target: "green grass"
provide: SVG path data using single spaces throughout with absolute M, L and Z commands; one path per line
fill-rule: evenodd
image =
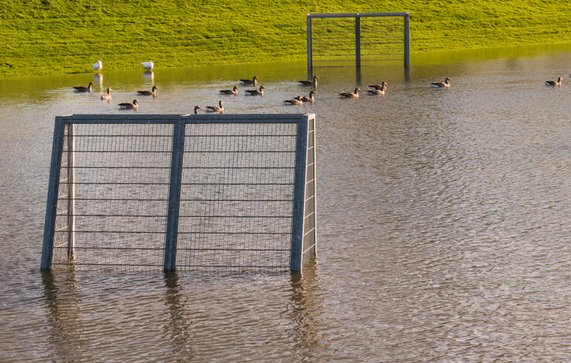
M 509 46 L 567 43 L 571 42 L 571 23 L 567 20 L 571 12 L 571 1 L 534 1 L 506 0 L 453 1 L 447 0 L 423 1 L 418 0 L 384 1 L 356 0 L 277 0 L 273 2 L 258 0 L 209 1 L 200 0 L 3 0 L 0 9 L 0 77 L 21 77 L 38 75 L 91 72 L 90 65 L 98 59 L 103 60 L 105 70 L 129 69 L 146 60 L 152 60 L 161 68 L 192 65 L 246 63 L 305 59 L 306 45 L 306 13 L 372 12 L 395 12 L 406 11 L 411 14 L 411 49 L 413 54 L 447 50 L 490 48 Z

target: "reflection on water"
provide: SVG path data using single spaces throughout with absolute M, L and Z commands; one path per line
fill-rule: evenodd
M 92 74 L 7 82 L 0 84 L 0 162 L 5 172 L 0 175 L 0 319 L 4 328 L 0 334 L 0 361 L 416 361 L 566 361 L 571 354 L 569 326 L 571 310 L 569 222 L 571 193 L 570 87 L 546 88 L 542 81 L 570 74 L 568 53 L 553 53 L 527 58 L 513 56 L 477 62 L 427 62 L 413 67 L 409 79 L 398 65 L 361 69 L 361 87 L 386 80 L 390 84 L 386 97 L 364 95 L 358 100 L 340 100 L 338 93 L 351 89 L 360 81 L 353 69 L 329 68 L 319 70 L 320 82 L 314 105 L 286 106 L 282 101 L 308 92 L 296 82 L 306 76 L 303 64 L 165 69 L 156 69 L 153 81 L 140 71 L 107 73 L 92 95 L 73 93 L 71 86 L 92 81 Z M 39 273 L 42 233 L 53 120 L 55 115 L 78 113 L 117 113 L 116 103 L 131 100 L 138 90 L 154 81 L 161 89 L 159 96 L 141 99 L 141 113 L 190 113 L 195 105 L 215 104 L 221 97 L 218 92 L 256 74 L 268 91 L 264 98 L 239 96 L 223 97 L 227 113 L 316 113 L 318 137 L 318 197 L 319 265 L 306 269 L 303 277 L 285 274 L 209 275 L 178 274 L 160 275 L 129 272 L 60 270 Z M 428 84 L 450 75 L 453 86 L 447 90 L 431 89 Z M 100 102 L 99 95 L 107 86 L 115 90 L 112 103 Z
M 177 273 L 172 272 L 166 273 L 164 278 L 166 287 L 165 300 L 165 304 L 167 308 L 168 316 L 168 323 L 164 325 L 165 331 L 164 335 L 169 336 L 169 341 L 172 345 L 172 350 L 177 353 L 175 356 L 177 360 L 185 361 L 189 361 L 193 358 L 199 357 L 193 357 L 192 348 L 193 335 L 191 328 L 191 320 L 187 319 L 185 312 L 185 308 L 190 306 L 190 301 L 186 300 L 178 279 Z
M 49 326 L 49 341 L 53 351 L 50 349 L 50 359 L 55 361 L 66 360 L 76 360 L 78 361 L 87 360 L 94 355 L 89 346 L 89 342 L 83 334 L 82 307 L 82 302 L 79 297 L 79 290 L 78 283 L 73 270 L 71 268 L 56 276 L 50 271 L 41 273 L 44 290 L 45 304 L 47 312 L 47 322 Z

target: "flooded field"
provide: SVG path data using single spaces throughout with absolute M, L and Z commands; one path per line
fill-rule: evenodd
M 504 56 L 492 59 L 459 59 L 443 64 L 428 62 L 413 66 L 409 75 L 398 64 L 366 68 L 358 75 L 352 68 L 326 68 L 315 70 L 320 77 L 315 103 L 288 107 L 283 101 L 308 91 L 296 82 L 307 77 L 303 64 L 291 64 L 156 70 L 152 77 L 137 68 L 132 72 L 104 74 L 101 82 L 91 74 L 28 80 L 3 81 L 0 87 L 0 180 L 0 256 L 0 360 L 7 362 L 231 361 L 382 362 L 446 361 L 512 362 L 565 361 L 571 356 L 571 236 L 571 105 L 570 52 L 557 52 L 523 56 Z M 217 91 L 237 85 L 239 79 L 257 75 L 267 91 L 263 98 L 243 95 L 223 97 L 226 113 L 315 113 L 317 122 L 318 174 L 318 263 L 307 268 L 301 279 L 288 273 L 263 273 L 239 275 L 181 273 L 173 275 L 106 270 L 75 271 L 72 267 L 42 274 L 39 269 L 54 116 L 76 113 L 120 113 L 117 103 L 133 101 L 137 90 L 158 86 L 158 97 L 140 98 L 140 113 L 191 113 L 195 105 L 215 105 L 221 97 Z M 389 84 L 386 96 L 367 95 L 367 85 L 383 81 Z M 71 87 L 97 81 L 93 94 L 76 94 Z M 338 93 L 351 91 L 358 85 L 363 91 L 359 99 L 341 99 Z M 450 89 L 434 89 L 429 83 L 451 77 Z M 100 101 L 100 93 L 111 86 L 113 102 Z M 561 87 L 548 87 L 543 82 L 563 76 Z

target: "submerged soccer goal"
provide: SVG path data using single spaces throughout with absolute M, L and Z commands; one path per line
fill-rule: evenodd
M 55 123 L 42 253 L 41 269 L 46 270 L 58 265 L 72 265 L 78 268 L 105 266 L 113 268 L 179 270 L 267 271 L 288 270 L 301 273 L 302 265 L 316 256 L 316 178 L 315 119 L 314 114 L 260 115 L 130 115 L 77 115 L 56 117 Z
M 315 66 L 332 66 L 354 64 L 358 69 L 365 64 L 371 64 L 386 61 L 402 60 L 405 70 L 410 69 L 410 15 L 406 12 L 390 12 L 386 13 L 346 13 L 308 14 L 306 18 L 307 24 L 307 66 L 309 76 L 313 75 Z

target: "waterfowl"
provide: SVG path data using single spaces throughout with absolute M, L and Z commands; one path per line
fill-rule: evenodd
M 100 98 L 102 99 L 100 100 L 104 100 L 108 102 L 112 100 L 112 97 L 110 93 L 110 88 L 107 88 L 107 89 L 106 93 L 103 93 Z
M 260 86 L 259 89 L 250 90 L 246 90 L 245 93 L 247 95 L 255 96 L 260 95 L 258 96 L 263 96 L 264 94 L 265 87 L 264 86 Z
M 74 86 L 75 91 L 81 93 L 90 93 L 92 92 L 93 82 L 89 82 L 88 86 L 87 87 L 81 86 Z
M 223 101 L 221 100 L 219 100 L 218 106 L 206 106 L 206 110 L 207 112 L 211 112 L 220 113 L 220 114 L 224 113 Z
M 194 108 L 194 114 L 198 114 L 198 110 L 202 109 L 201 108 L 200 106 L 196 105 Z
M 303 104 L 302 96 L 298 96 L 292 99 L 290 99 L 284 100 L 284 103 L 291 105 L 299 105 Z
M 446 77 L 444 81 L 445 82 L 432 82 L 431 85 L 432 87 L 439 88 L 449 88 L 450 86 L 450 78 L 448 77 Z
M 384 81 L 379 85 L 380 84 L 372 84 L 368 85 L 369 88 L 383 90 L 384 88 L 385 90 L 388 85 L 388 83 Z
M 301 97 L 301 101 L 304 102 L 313 103 L 315 100 L 315 96 L 316 92 L 312 90 L 313 91 L 310 91 L 308 96 L 305 96 Z
M 238 87 L 236 86 L 234 86 L 232 90 L 228 89 L 220 90 L 220 94 L 229 95 L 238 95 Z
M 368 89 L 367 92 L 370 95 L 383 96 L 385 95 L 385 91 L 384 90 L 374 89 Z
M 153 61 L 146 61 L 141 63 L 143 67 L 146 71 L 152 71 L 154 67 L 154 65 Z
M 359 92 L 361 91 L 360 88 L 356 87 L 353 92 L 345 92 L 339 93 L 342 98 L 359 98 Z
M 121 110 L 122 109 L 138 109 L 139 105 L 138 101 L 135 98 L 132 103 L 120 103 L 118 104 Z
M 103 61 L 99 60 L 97 62 L 92 65 L 92 67 L 95 71 L 99 73 L 101 71 L 102 67 L 102 62 Z
M 157 95 L 157 89 L 158 89 L 156 85 L 153 85 L 151 89 L 151 91 L 145 90 L 139 90 L 136 92 L 140 95 L 145 96 L 151 96 L 156 97 Z
M 299 83 L 303 86 L 309 86 L 315 88 L 317 87 L 317 81 L 319 77 L 316 75 L 315 74 L 312 78 L 312 80 L 300 80 Z
M 545 85 L 548 86 L 553 87 L 557 87 L 561 86 L 562 77 L 559 76 L 557 80 L 558 81 L 550 81 L 552 80 L 545 81 Z
M 258 80 L 257 76 L 254 76 L 251 80 L 249 79 L 240 79 L 240 82 L 245 85 L 250 86 L 256 86 L 258 81 Z
M 374 85 L 369 85 L 370 89 L 367 90 L 368 93 L 372 95 L 379 95 L 384 96 L 386 92 L 387 86 L 388 85 L 387 83 L 383 81 L 381 84 L 382 85 L 378 85 L 372 84 Z

